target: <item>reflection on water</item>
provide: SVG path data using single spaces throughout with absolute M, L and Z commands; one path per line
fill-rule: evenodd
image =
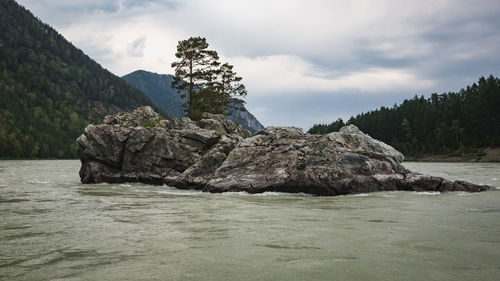
M 270 193 L 255 195 L 242 193 L 208 194 L 197 191 L 184 191 L 164 186 L 151 186 L 139 184 L 112 184 L 80 185 L 78 175 L 79 161 L 0 161 L 0 280 L 304 280 L 496 280 L 500 274 L 500 192 L 496 191 L 474 194 L 461 193 L 409 192 L 388 192 L 332 197 L 316 197 L 303 194 Z M 500 164 L 406 163 L 407 167 L 413 170 L 453 179 L 464 179 L 499 187 Z

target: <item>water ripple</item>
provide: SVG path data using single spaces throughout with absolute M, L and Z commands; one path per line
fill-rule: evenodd
M 253 244 L 256 246 L 269 248 L 276 249 L 281 249 L 300 250 L 321 250 L 321 248 L 312 246 L 295 245 L 293 246 L 284 245 L 274 244 Z

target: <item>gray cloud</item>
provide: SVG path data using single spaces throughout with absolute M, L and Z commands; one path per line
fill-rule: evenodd
M 143 36 L 135 40 L 127 46 L 127 52 L 130 56 L 137 57 L 143 57 L 144 55 L 144 50 L 146 46 L 146 41 L 147 37 Z
M 122 7 L 129 9 L 139 7 L 143 7 L 147 6 L 151 4 L 156 4 L 168 9 L 177 9 L 181 4 L 179 1 L 175 0 L 121 0 L 123 1 L 118 1 Z
M 17 0 L 19 4 L 23 5 L 29 9 L 35 12 L 37 16 L 48 22 L 56 28 L 64 27 L 71 24 L 80 19 L 84 20 L 89 17 L 96 14 L 106 15 L 120 13 L 125 13 L 130 10 L 140 8 L 146 8 L 152 5 L 156 5 L 166 9 L 176 9 L 180 4 L 178 0 L 73 0 L 69 1 L 51 0 Z

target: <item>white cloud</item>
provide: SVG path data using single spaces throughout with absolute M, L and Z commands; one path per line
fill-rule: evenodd
M 254 94 L 274 92 L 285 94 L 316 92 L 322 92 L 326 93 L 339 92 L 350 90 L 369 93 L 376 93 L 383 91 L 402 89 L 427 89 L 433 85 L 434 81 L 417 77 L 411 71 L 403 69 L 377 68 L 368 68 L 361 71 L 349 71 L 342 73 L 329 76 L 323 75 L 323 70 L 319 69 L 312 64 L 296 56 L 276 55 L 278 56 L 271 56 L 252 58 L 239 57 L 230 59 L 235 65 L 235 69 L 244 79 L 249 91 Z

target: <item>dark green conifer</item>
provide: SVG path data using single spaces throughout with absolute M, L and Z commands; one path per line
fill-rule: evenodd
M 170 64 L 175 70 L 174 79 L 171 86 L 179 90 L 181 97 L 188 99 L 184 105 L 185 112 L 188 116 L 195 119 L 200 112 L 196 107 L 200 103 L 204 103 L 203 98 L 199 95 L 203 92 L 200 90 L 210 85 L 219 65 L 217 52 L 209 49 L 205 38 L 197 37 L 192 37 L 186 40 L 179 41 L 175 56 L 180 60 Z

